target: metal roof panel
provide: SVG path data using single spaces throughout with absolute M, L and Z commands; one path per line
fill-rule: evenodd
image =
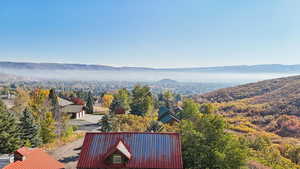
M 182 169 L 182 163 L 181 150 L 180 137 L 178 133 L 152 133 L 130 132 L 124 132 L 102 133 L 88 133 L 86 134 L 84 142 L 77 167 L 80 168 L 141 168 Z M 104 162 L 105 158 L 105 154 L 114 146 L 120 141 L 121 140 L 131 154 L 131 158 L 128 162 L 121 166 L 111 166 Z

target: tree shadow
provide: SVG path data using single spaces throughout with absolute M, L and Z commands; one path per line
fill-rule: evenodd
M 79 159 L 79 155 L 75 155 L 77 156 L 66 157 L 60 160 L 59 161 L 63 163 L 75 162 L 76 161 Z
M 78 153 L 77 154 L 77 155 L 72 156 L 63 158 L 63 159 L 58 160 L 63 163 L 66 163 L 78 161 L 79 159 L 80 152 Z M 82 146 L 80 146 L 78 147 L 73 149 L 74 151 L 78 151 L 82 149 Z
M 72 149 L 76 151 L 83 149 L 82 148 L 82 146 L 81 146 L 77 148 Z

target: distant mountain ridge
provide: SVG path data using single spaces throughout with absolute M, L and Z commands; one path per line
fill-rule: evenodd
M 53 63 L 41 63 L 19 62 L 12 62 L 0 61 L 0 68 L 7 69 L 14 69 L 47 70 L 76 70 L 97 71 L 101 70 L 120 71 L 159 71 L 182 72 L 202 72 L 215 73 L 219 72 L 228 73 L 300 73 L 300 64 L 292 65 L 271 64 L 267 65 L 268 64 L 262 65 L 251 65 L 227 66 L 213 67 L 179 68 L 158 68 L 136 67 L 117 67 L 102 65 L 75 64 Z

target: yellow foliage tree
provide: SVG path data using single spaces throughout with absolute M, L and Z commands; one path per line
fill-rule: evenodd
M 102 98 L 102 102 L 104 107 L 109 108 L 113 100 L 113 95 L 109 94 L 105 94 Z
M 42 113 L 49 111 L 49 106 L 47 105 L 48 103 L 49 90 L 44 89 L 40 89 L 38 88 L 31 92 L 30 97 L 29 103 L 28 104 L 31 108 L 33 110 L 33 114 L 37 120 L 38 119 L 39 119 Z

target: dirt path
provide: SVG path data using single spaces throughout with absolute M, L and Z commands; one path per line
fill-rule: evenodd
M 76 169 L 76 167 L 81 149 L 81 148 L 84 138 L 82 138 L 80 139 L 75 141 L 58 148 L 48 153 L 52 156 L 59 161 L 63 163 L 64 163 L 66 169 Z
M 49 152 L 49 154 L 59 161 L 63 163 L 64 163 L 66 169 L 76 169 L 76 167 L 83 142 L 84 138 L 80 139 L 57 148 L 54 150 Z M 97 122 L 104 116 L 100 115 L 93 115 L 87 114 L 81 119 L 77 120 L 73 120 L 72 119 L 71 124 L 79 127 L 79 131 L 84 132 L 94 131 L 98 131 L 99 125 L 97 125 Z

